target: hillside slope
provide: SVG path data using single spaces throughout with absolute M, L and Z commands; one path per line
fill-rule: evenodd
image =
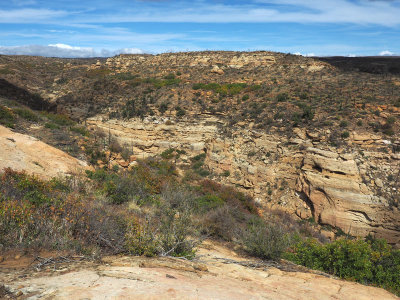
M 370 233 L 387 239 L 391 244 L 400 244 L 399 196 L 400 182 L 399 132 L 400 98 L 400 76 L 396 70 L 399 58 L 388 60 L 376 59 L 381 67 L 375 68 L 374 57 L 363 60 L 348 60 L 344 58 L 318 59 L 271 52 L 192 52 L 155 55 L 123 55 L 105 59 L 64 59 L 16 56 L 0 56 L 0 76 L 11 85 L 24 89 L 48 103 L 47 107 L 61 112 L 90 127 L 102 142 L 104 151 L 113 139 L 121 145 L 120 154 L 108 155 L 110 162 L 126 169 L 138 158 L 159 154 L 171 148 L 187 152 L 178 159 L 182 175 L 191 167 L 189 156 L 205 154 L 204 166 L 193 170 L 222 183 L 233 185 L 254 197 L 261 207 L 283 209 L 303 219 L 314 220 L 335 233 L 365 236 Z M 6 93 L 11 98 L 29 105 L 27 101 Z M 104 165 L 99 159 L 92 159 L 92 163 Z M 332 233 L 326 235 L 332 239 Z

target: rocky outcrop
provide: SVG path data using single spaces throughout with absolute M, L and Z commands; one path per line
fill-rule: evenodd
M 143 120 L 133 119 L 126 121 L 112 119 L 108 120 L 103 116 L 94 117 L 88 120 L 88 125 L 101 130 L 117 139 L 119 143 L 133 151 L 133 155 L 139 159 L 161 153 L 170 148 L 184 150 L 186 154 L 182 155 L 177 163 L 184 169 L 190 165 L 190 157 L 203 153 L 206 154 L 205 166 L 213 176 L 215 180 L 225 184 L 234 185 L 246 193 L 254 197 L 260 206 L 280 208 L 296 213 L 306 218 L 311 216 L 311 209 L 296 195 L 295 185 L 303 155 L 298 150 L 298 146 L 291 150 L 283 146 L 287 141 L 276 136 L 254 131 L 247 128 L 235 127 L 231 135 L 224 132 L 226 128 L 226 123 L 216 116 L 202 115 L 196 117 L 196 122 L 189 120 L 172 121 L 165 117 L 160 118 L 150 117 Z
M 219 75 L 224 74 L 224 70 L 264 67 L 276 66 L 280 60 L 285 59 L 285 54 L 264 51 L 250 52 L 233 52 L 228 51 L 224 52 L 199 52 L 177 53 L 167 53 L 156 55 L 121 55 L 114 57 L 108 58 L 104 64 L 107 68 L 114 69 L 119 72 L 124 72 L 137 67 L 171 67 L 209 68 L 211 72 Z M 320 61 L 307 59 L 298 55 L 296 65 L 310 72 L 318 72 L 324 69 L 331 68 L 329 64 Z M 98 68 L 103 65 L 97 61 L 89 68 Z
M 23 277 L 15 270 L 3 269 L 2 265 L 7 265 L 7 260 L 0 265 L 0 274 L 6 287 L 16 295 L 20 295 L 24 299 L 206 299 L 322 299 L 355 299 L 359 300 L 380 299 L 398 299 L 397 297 L 382 289 L 336 279 L 328 275 L 286 263 L 272 263 L 257 261 L 248 261 L 226 248 L 208 243 L 199 250 L 199 257 L 196 262 L 166 257 L 156 258 L 134 257 L 105 257 L 102 264 L 85 262 L 53 265 L 46 270 L 32 274 L 24 272 Z
M 216 180 L 224 184 L 233 185 L 254 197 L 261 209 L 282 209 L 305 220 L 313 216 L 321 223 L 330 225 L 352 235 L 364 236 L 370 233 L 379 237 L 384 237 L 392 244 L 400 244 L 400 219 L 396 201 L 398 194 L 395 177 L 400 168 L 400 162 L 397 153 L 385 153 L 381 151 L 382 147 L 390 149 L 385 140 L 376 135 L 361 134 L 353 133 L 347 143 L 354 153 L 326 145 L 328 131 L 308 131 L 295 127 L 290 138 L 253 130 L 252 124 L 239 123 L 227 131 L 227 124 L 221 117 L 202 114 L 178 120 L 173 117 L 150 117 L 143 120 L 133 119 L 122 121 L 99 116 L 88 120 L 89 125 L 109 133 L 124 145 L 133 151 L 134 158 L 142 158 L 161 153 L 170 148 L 185 150 L 186 154 L 181 155 L 177 163 L 182 168 L 181 173 L 190 166 L 190 157 L 202 153 L 206 154 L 205 166 Z M 393 179 L 389 183 L 388 176 Z
M 39 175 L 39 177 L 48 179 L 60 175 L 74 174 L 79 172 L 88 167 L 86 163 L 75 158 L 62 151 L 44 143 L 30 136 L 14 132 L 6 127 L 0 126 L 0 171 L 8 167 L 18 171 L 25 171 L 31 174 Z
M 398 208 L 389 206 L 387 199 L 376 195 L 362 180 L 358 166 L 352 154 L 340 155 L 334 152 L 322 150 L 310 147 L 306 151 L 298 182 L 298 191 L 303 192 L 310 201 L 315 218 L 322 224 L 328 224 L 340 228 L 346 233 L 357 236 L 364 236 L 372 234 L 378 237 L 387 239 L 390 242 L 396 244 L 400 243 L 400 221 Z

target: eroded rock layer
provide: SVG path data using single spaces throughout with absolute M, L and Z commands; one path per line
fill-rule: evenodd
M 120 143 L 132 149 L 135 159 L 161 153 L 170 148 L 183 149 L 187 153 L 180 158 L 182 169 L 190 165 L 190 157 L 202 153 L 206 153 L 205 163 L 216 181 L 226 184 L 234 185 L 253 196 L 261 207 L 282 209 L 297 215 L 302 219 L 313 217 L 322 224 L 330 225 L 336 227 L 349 234 L 359 236 L 373 235 L 386 238 L 390 243 L 400 244 L 400 217 L 396 202 L 398 195 L 397 182 L 385 180 L 389 176 L 394 179 L 399 170 L 399 154 L 386 154 L 379 149 L 388 142 L 377 136 L 363 136 L 354 132 L 348 142 L 347 147 L 339 148 L 327 146 L 325 142 L 328 132 L 321 130 L 312 132 L 295 128 L 292 137 L 270 135 L 239 124 L 231 128 L 221 117 L 203 115 L 193 118 L 172 122 L 166 117 L 160 118 L 132 119 L 125 121 L 96 117 L 89 120 L 88 124 L 106 132 L 117 138 Z M 390 184 L 383 186 L 384 180 Z

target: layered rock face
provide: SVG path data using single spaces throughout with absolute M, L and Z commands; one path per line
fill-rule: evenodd
M 393 243 L 399 244 L 400 240 L 400 221 L 398 209 L 394 209 L 390 208 L 385 198 L 376 195 L 362 180 L 358 166 L 352 154 L 343 155 L 333 152 L 325 151 L 310 147 L 306 151 L 298 182 L 298 190 L 305 193 L 311 202 L 314 215 L 321 224 L 328 224 L 340 228 L 346 233 L 358 236 L 364 236 L 371 234 L 385 238 Z
M 202 52 L 180 53 L 168 53 L 156 55 L 121 55 L 114 57 L 108 58 L 105 64 L 108 68 L 120 71 L 129 71 L 138 67 L 143 68 L 152 68 L 157 67 L 161 68 L 180 67 L 203 68 L 209 68 L 209 71 L 216 74 L 223 75 L 226 70 L 246 68 L 268 67 L 279 63 L 285 56 L 285 54 L 265 51 L 253 52 L 249 53 L 245 52 Z M 304 59 L 298 66 L 310 72 L 318 72 L 325 68 L 330 68 L 329 64 L 322 62 L 313 61 Z M 92 68 L 97 68 L 103 65 L 99 62 L 90 66 Z
M 193 118 L 172 122 L 167 117 L 161 118 L 151 117 L 144 120 L 134 119 L 126 121 L 104 119 L 100 116 L 90 119 L 87 124 L 95 128 L 99 128 L 117 138 L 120 143 L 132 149 L 135 158 L 142 158 L 161 153 L 170 148 L 185 150 L 187 155 L 182 155 L 178 163 L 181 167 L 181 172 L 190 166 L 190 157 L 202 153 L 206 153 L 205 164 L 216 180 L 224 184 L 234 185 L 254 197 L 261 209 L 282 209 L 304 219 L 314 216 L 320 223 L 340 228 L 343 232 L 358 236 L 365 236 L 370 233 L 378 237 L 386 238 L 390 243 L 400 244 L 400 214 L 395 202 L 398 195 L 398 189 L 395 177 L 400 168 L 397 154 L 386 154 L 378 150 L 388 142 L 373 136 L 366 136 L 362 144 L 359 135 L 354 132 L 349 140 L 347 150 L 328 146 L 325 142 L 327 133 L 322 131 L 309 132 L 296 128 L 291 138 L 263 133 L 241 124 L 229 128 L 224 120 L 216 116 L 201 115 Z M 394 179 L 391 181 L 386 180 L 388 176 Z

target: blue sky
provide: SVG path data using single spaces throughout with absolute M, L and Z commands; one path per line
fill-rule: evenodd
M 204 0 L 180 1 L 158 0 L 67 0 L 63 1 L 51 0 L 1 0 L 0 13 L 0 54 L 24 54 L 71 57 L 111 56 L 120 53 L 157 53 L 174 51 L 221 50 L 268 50 L 307 55 L 337 55 L 352 56 L 400 54 L 400 0 L 252 0 L 246 1 Z

